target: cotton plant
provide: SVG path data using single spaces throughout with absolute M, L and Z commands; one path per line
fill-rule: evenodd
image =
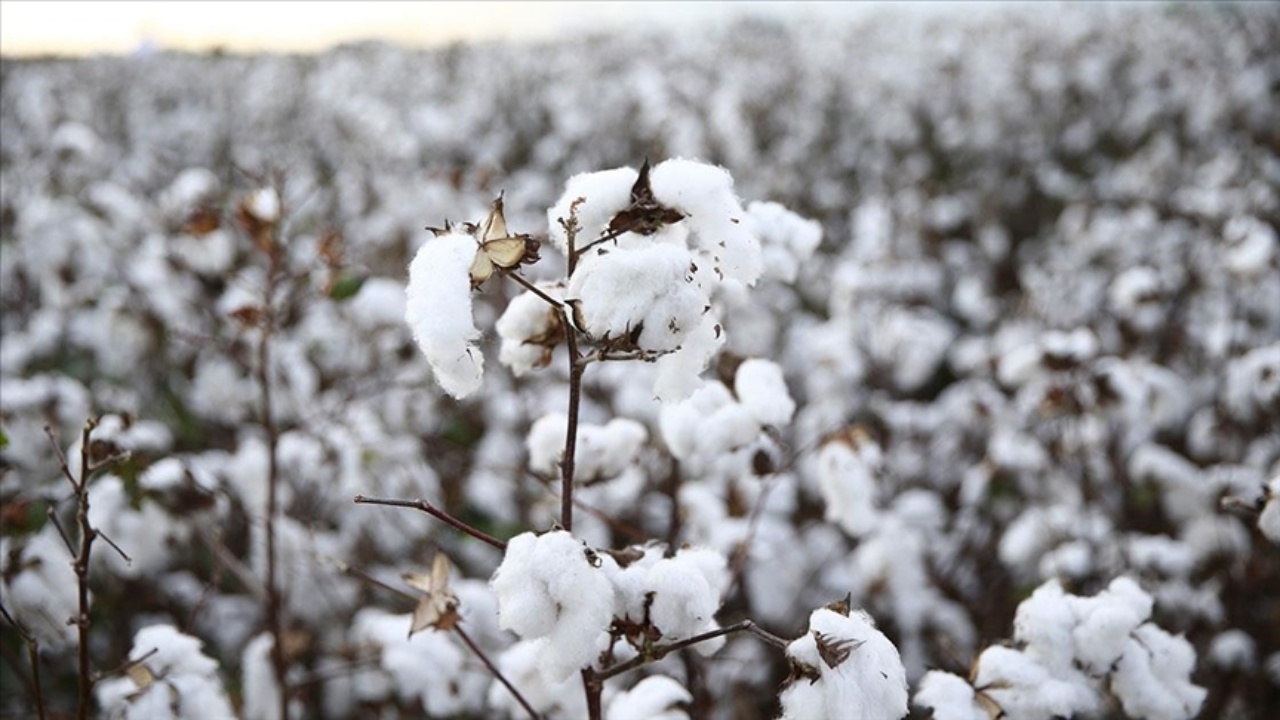
M 1047 581 L 1018 606 L 1014 626 L 1015 647 L 990 646 L 976 658 L 968 680 L 943 671 L 932 671 L 923 678 L 914 698 L 915 705 L 932 708 L 936 717 L 961 718 L 980 717 L 987 712 L 1034 719 L 1067 716 L 1091 717 L 1103 713 L 1108 696 L 1120 705 L 1127 717 L 1155 720 L 1184 720 L 1197 716 L 1207 692 L 1190 681 L 1196 654 L 1188 640 L 1170 634 L 1150 621 L 1154 599 L 1132 580 L 1121 576 L 1095 597 L 1068 595 L 1056 580 Z
M 105 679 L 96 685 L 95 693 L 106 718 L 191 718 L 211 720 L 222 720 L 236 717 L 223 685 L 217 661 L 202 653 L 202 640 L 181 632 L 170 625 L 153 625 L 140 630 L 135 634 L 125 677 Z

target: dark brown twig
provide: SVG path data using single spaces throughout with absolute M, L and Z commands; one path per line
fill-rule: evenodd
M 357 494 L 353 499 L 355 503 L 409 508 L 421 511 L 457 529 L 502 551 L 506 550 L 506 543 L 452 516 L 423 499 L 405 500 L 372 498 Z
M 788 645 L 787 641 L 763 630 L 750 619 L 735 624 L 710 631 L 679 641 L 653 647 L 648 652 L 612 666 L 595 674 L 597 680 L 603 681 L 660 659 L 673 652 L 719 637 L 739 632 L 749 632 L 772 645 L 784 649 Z

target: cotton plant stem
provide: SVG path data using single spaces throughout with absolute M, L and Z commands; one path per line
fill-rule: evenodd
M 761 629 L 754 621 L 746 620 L 735 624 L 717 629 L 679 641 L 654 647 L 648 652 L 595 673 L 595 680 L 603 681 L 663 658 L 669 654 L 718 637 L 740 632 L 749 632 L 775 647 L 785 649 L 788 643 L 783 639 Z
M 91 420 L 86 423 L 81 435 L 80 460 L 80 476 L 77 481 L 73 481 L 77 499 L 76 519 L 79 532 L 79 551 L 72 564 L 78 581 L 78 612 L 74 621 L 78 635 L 78 692 L 77 719 L 87 720 L 92 702 L 93 677 L 91 671 L 89 642 L 90 616 L 89 586 L 88 575 L 92 546 L 96 535 L 88 520 L 89 508 L 88 482 L 90 462 L 91 432 L 96 424 Z
M 579 411 L 581 403 L 582 381 L 586 366 L 579 362 L 581 356 L 577 341 L 576 333 L 566 314 L 564 320 L 567 330 L 566 336 L 569 352 L 569 401 L 565 443 L 561 466 L 562 475 L 561 504 L 561 526 L 567 531 L 572 532 L 573 514 L 573 501 L 576 443 L 579 420 Z
M 486 543 L 501 551 L 505 551 L 506 543 L 450 515 L 423 499 L 408 500 L 373 498 L 362 495 L 356 495 L 353 500 L 356 504 L 366 504 L 408 508 L 422 511 L 460 531 Z
M 561 309 L 565 306 L 562 302 L 555 299 L 519 274 L 514 272 L 507 274 L 511 279 L 555 308 Z
M 279 692 L 279 719 L 286 720 L 289 716 L 288 709 L 289 695 L 287 685 L 287 662 L 284 652 L 284 629 L 282 600 L 277 582 L 276 523 L 278 504 L 279 469 L 278 464 L 278 429 L 274 421 L 270 375 L 270 343 L 275 324 L 274 309 L 275 293 L 279 272 L 274 245 L 270 257 L 264 307 L 266 316 L 261 329 L 258 359 L 258 377 L 261 393 L 261 421 L 267 437 L 268 467 L 265 530 L 266 560 L 266 622 L 273 640 L 270 656 L 274 676 Z
M 598 674 L 590 667 L 581 669 L 589 720 L 602 720 L 602 704 L 601 700 L 603 687 L 604 677 Z

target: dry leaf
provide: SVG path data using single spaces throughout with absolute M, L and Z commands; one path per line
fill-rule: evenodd
M 424 593 L 414 611 L 409 636 L 428 627 L 440 630 L 449 630 L 456 626 L 461 618 L 457 611 L 459 600 L 448 586 L 449 564 L 447 557 L 442 553 L 437 553 L 434 559 L 430 576 L 417 573 L 405 573 L 402 577 L 406 583 Z

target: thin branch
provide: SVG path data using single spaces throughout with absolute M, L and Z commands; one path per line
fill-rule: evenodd
M 105 678 L 123 674 L 136 667 L 143 664 L 148 659 L 159 652 L 159 648 L 152 648 L 137 659 L 127 660 L 112 670 L 95 675 L 95 683 Z
M 608 232 L 604 235 L 589 243 L 575 253 L 579 258 L 590 250 L 610 240 L 615 240 L 630 230 L 627 228 L 620 228 L 616 230 Z
M 72 540 L 58 517 L 55 506 L 51 504 L 47 509 L 46 513 L 48 518 L 55 528 L 63 541 L 69 553 L 74 556 L 76 552 L 76 545 Z
M 515 272 L 506 273 L 506 277 L 510 278 L 549 304 L 558 309 L 562 309 L 564 305 L 562 302 L 555 299 L 519 274 Z
M 214 555 L 216 560 L 233 574 L 247 592 L 253 595 L 256 600 L 263 602 L 266 598 L 266 591 L 260 579 L 253 573 L 251 569 L 233 555 L 219 539 L 211 534 L 207 529 L 197 524 L 196 529 L 196 535 Z
M 569 353 L 569 402 L 565 444 L 561 464 L 562 477 L 561 500 L 561 526 L 567 531 L 572 532 L 575 459 L 581 400 L 582 382 L 585 366 L 580 363 L 581 356 L 577 341 L 576 332 L 566 312 L 562 310 L 563 319 L 567 331 L 566 335 Z
M 603 681 L 660 659 L 673 652 L 719 637 L 739 632 L 748 632 L 777 647 L 786 649 L 787 641 L 763 630 L 754 621 L 746 620 L 730 626 L 720 628 L 682 640 L 654 647 L 647 652 L 622 663 L 616 664 L 595 674 L 596 679 Z
M 132 565 L 132 558 L 126 553 L 106 534 L 100 531 L 96 531 L 98 537 L 108 544 L 111 548 L 115 550 L 118 555 L 128 563 Z
M 73 478 L 64 456 L 59 450 L 60 462 L 64 472 L 75 488 L 77 504 L 76 519 L 80 537 L 80 549 L 73 562 L 73 568 L 77 577 L 78 603 L 77 616 L 70 622 L 77 627 L 78 641 L 78 696 L 77 717 L 81 720 L 87 720 L 92 702 L 92 690 L 94 682 L 91 671 L 89 640 L 90 616 L 89 584 L 88 577 L 92 545 L 96 535 L 88 520 L 89 510 L 88 476 L 90 445 L 90 435 L 96 423 L 91 419 L 86 422 L 81 434 L 80 461 L 80 474 L 79 479 Z
M 71 472 L 69 462 L 61 446 L 50 425 L 45 425 L 44 431 L 52 447 L 62 473 L 75 489 L 79 489 L 78 481 Z M 82 467 L 82 475 L 85 469 Z
M 500 671 L 487 656 L 463 629 L 460 624 L 454 625 L 453 630 L 464 643 L 481 661 L 499 682 L 512 694 L 533 720 L 541 720 L 541 717 L 519 691 Z
M 372 498 L 357 494 L 353 499 L 355 503 L 409 508 L 421 511 L 457 529 L 502 551 L 506 550 L 506 543 L 448 514 L 423 499 L 407 500 Z

